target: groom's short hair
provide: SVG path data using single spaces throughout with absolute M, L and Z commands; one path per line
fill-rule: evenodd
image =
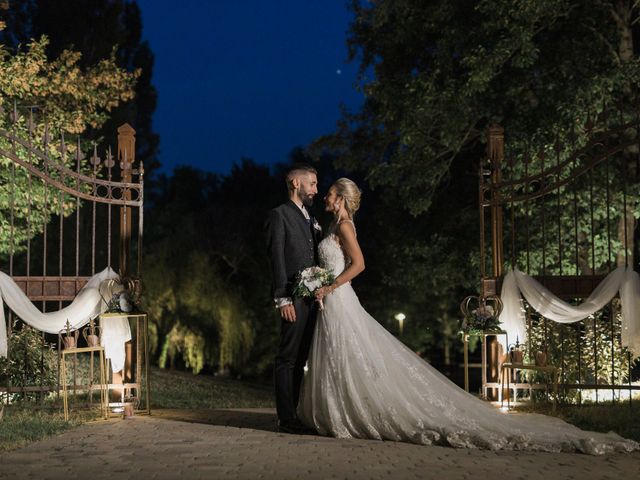
M 302 175 L 312 174 L 317 175 L 317 170 L 310 165 L 306 164 L 299 163 L 292 166 L 288 171 L 286 177 L 286 181 L 288 189 L 291 189 L 293 180 L 295 178 Z

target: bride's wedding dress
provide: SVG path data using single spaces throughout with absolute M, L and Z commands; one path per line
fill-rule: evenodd
M 612 451 L 632 451 L 640 448 L 637 442 L 625 439 L 614 433 L 607 434 L 583 431 L 556 418 L 535 414 L 505 414 L 489 404 L 465 392 L 423 360 L 388 332 L 364 310 L 350 284 L 346 283 L 324 298 L 324 310 L 320 311 L 301 394 L 298 414 L 303 423 L 313 427 L 321 434 L 344 438 L 367 438 L 472 448 L 551 451 L 579 451 L 591 454 L 600 454 Z M 318 248 L 321 266 L 332 270 L 336 276 L 346 268 L 346 261 L 336 236 L 332 234 L 323 239 Z

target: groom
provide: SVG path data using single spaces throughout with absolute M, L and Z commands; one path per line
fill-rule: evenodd
M 296 413 L 304 370 L 310 348 L 315 326 L 316 305 L 312 298 L 293 298 L 292 294 L 298 272 L 317 264 L 317 245 L 321 238 L 321 228 L 309 211 L 317 191 L 317 171 L 309 165 L 296 165 L 287 174 L 286 180 L 289 198 L 287 202 L 270 211 L 266 222 L 267 244 L 271 262 L 274 301 L 282 320 L 281 325 L 280 341 L 275 361 L 275 385 L 278 428 L 281 432 L 300 434 L 311 433 L 297 418 Z

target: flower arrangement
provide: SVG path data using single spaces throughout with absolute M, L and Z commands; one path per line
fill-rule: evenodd
M 319 288 L 330 285 L 335 282 L 335 276 L 331 271 L 318 266 L 314 266 L 305 269 L 298 274 L 298 279 L 293 291 L 293 295 L 299 297 L 313 297 Z M 320 308 L 323 309 L 323 304 L 320 300 Z
M 489 332 L 497 332 L 501 331 L 499 318 L 502 308 L 502 304 L 497 296 L 493 296 L 481 299 L 477 297 L 469 296 L 462 302 L 461 309 L 464 316 L 461 325 L 461 333 L 468 334 L 479 334 Z M 478 306 L 474 309 L 469 310 L 469 305 L 472 300 L 477 301 Z M 493 302 L 494 306 L 487 304 L 487 301 Z
M 105 280 L 100 286 L 99 292 L 106 306 L 106 313 L 128 313 L 139 310 L 139 292 L 138 283 L 131 279 L 125 278 L 124 280 L 114 279 Z M 102 295 L 104 290 L 106 295 Z
M 115 293 L 114 292 L 107 304 L 107 313 L 130 313 L 133 309 L 132 301 L 129 297 L 129 291 L 123 290 Z

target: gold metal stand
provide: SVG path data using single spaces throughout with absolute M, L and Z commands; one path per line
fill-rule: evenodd
M 65 421 L 68 420 L 68 400 L 66 366 L 65 357 L 71 354 L 75 355 L 79 353 L 95 352 L 99 352 L 100 378 L 100 382 L 99 386 L 100 392 L 100 404 L 101 414 L 103 418 L 108 418 L 108 407 L 106 375 L 105 365 L 104 348 L 101 346 L 93 347 L 71 348 L 62 350 L 61 355 L 61 366 L 60 371 L 62 387 L 63 397 L 64 415 Z M 92 377 L 93 358 L 92 354 L 90 374 Z M 91 383 L 88 387 L 90 392 L 93 386 Z M 73 386 L 75 392 L 76 385 Z M 92 383 L 93 378 L 89 379 Z
M 472 336 L 477 336 L 481 338 L 481 358 L 482 380 L 482 394 L 483 398 L 487 399 L 487 390 L 490 388 L 500 388 L 499 382 L 487 382 L 487 370 L 488 364 L 486 346 L 487 346 L 486 337 L 493 336 L 504 335 L 506 339 L 506 343 L 508 346 L 508 337 L 506 332 L 488 332 L 475 334 L 463 333 L 463 340 L 464 370 L 464 382 L 465 390 L 469 393 L 469 373 L 468 348 L 469 338 Z M 498 395 L 501 396 L 501 391 Z
M 135 398 L 139 400 L 138 407 L 138 411 L 150 414 L 150 389 L 149 366 L 148 341 L 148 317 L 146 313 L 104 313 L 99 316 L 101 326 L 110 319 L 119 318 L 135 319 L 135 332 L 136 352 L 135 377 L 133 382 L 118 385 L 109 383 L 107 388 L 122 388 L 122 402 L 107 405 L 111 406 L 123 406 L 124 402 L 124 391 L 134 389 L 136 392 Z M 140 408 L 141 404 L 141 388 L 144 380 L 144 408 Z M 108 373 L 108 360 L 106 360 L 106 368 Z

